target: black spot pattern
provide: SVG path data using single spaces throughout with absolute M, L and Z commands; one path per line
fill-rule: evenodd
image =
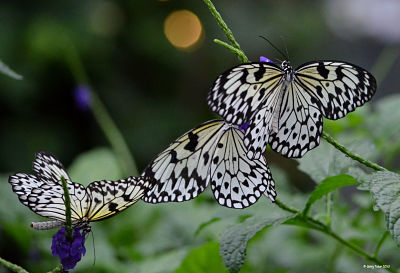
M 33 227 L 37 229 L 47 229 L 61 226 L 65 221 L 65 216 L 64 193 L 61 182 L 61 176 L 65 177 L 70 197 L 71 215 L 71 219 L 74 226 L 79 225 L 86 230 L 90 229 L 89 222 L 103 219 L 110 217 L 123 210 L 137 201 L 155 182 L 147 178 L 143 178 L 129 177 L 125 180 L 113 181 L 100 181 L 92 182 L 86 189 L 82 184 L 71 182 L 65 170 L 62 165 L 55 156 L 47 152 L 38 152 L 33 163 L 33 169 L 36 175 L 18 173 L 9 177 L 9 182 L 22 204 L 26 205 L 29 209 L 42 216 L 57 220 L 52 222 L 40 222 L 34 223 Z

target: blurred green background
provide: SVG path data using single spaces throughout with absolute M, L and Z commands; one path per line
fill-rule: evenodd
M 68 169 L 73 180 L 86 185 L 96 179 L 118 179 L 127 175 L 118 164 L 117 157 L 89 109 L 81 109 L 74 98 L 75 88 L 82 83 L 81 74 L 74 65 L 74 53 L 84 67 L 91 87 L 98 95 L 123 135 L 140 171 L 153 157 L 184 132 L 205 121 L 216 117 L 208 109 L 205 99 L 213 80 L 222 72 L 239 63 L 232 53 L 213 42 L 215 38 L 227 41 L 203 1 L 47 1 L 0 1 L 0 59 L 25 78 L 19 81 L 0 74 L 0 213 L 0 256 L 36 272 L 49 270 L 57 265 L 57 260 L 51 257 L 50 245 L 53 231 L 43 232 L 29 230 L 30 221 L 41 219 L 18 202 L 7 182 L 9 173 L 30 172 L 35 151 L 46 150 L 55 154 Z M 266 36 L 284 51 L 286 46 L 294 67 L 311 60 L 326 59 L 344 60 L 366 68 L 378 78 L 378 91 L 371 103 L 340 121 L 326 122 L 324 129 L 349 143 L 364 139 L 374 147 L 368 155 L 390 169 L 399 170 L 399 130 L 400 111 L 394 102 L 398 102 L 400 61 L 398 57 L 400 39 L 399 24 L 400 1 L 353 0 L 349 1 L 232 1 L 224 0 L 214 2 L 249 58 L 256 62 L 261 54 L 273 60 L 283 58 L 258 36 Z M 280 213 L 265 197 L 249 209 L 238 211 L 219 207 L 208 191 L 194 201 L 177 204 L 152 205 L 140 202 L 119 216 L 93 226 L 96 251 L 96 265 L 92 267 L 93 251 L 90 237 L 87 244 L 87 254 L 77 268 L 77 272 L 216 272 L 224 270 L 218 247 L 219 234 L 229 226 L 257 213 Z M 329 238 L 307 230 L 285 226 L 257 234 L 252 240 L 243 272 L 303 272 L 303 268 L 310 268 L 309 272 L 350 269 L 357 271 L 365 261 L 344 250 Z M 369 239 L 375 239 L 384 229 L 383 215 L 373 211 L 369 194 L 353 190 L 344 192 L 337 204 L 338 221 L 343 221 L 343 230 L 357 229 L 348 235 L 367 248 Z M 314 185 L 311 174 L 300 171 L 297 166 L 301 160 L 288 160 L 270 151 L 266 154 L 277 186 L 278 195 L 301 205 Z M 209 226 L 195 236 L 195 232 L 199 225 L 216 217 L 225 219 Z M 394 242 L 388 242 L 384 251 L 388 259 L 396 260 L 393 254 Z M 363 225 L 352 219 L 358 213 L 364 215 Z M 317 147 L 310 155 L 321 152 Z

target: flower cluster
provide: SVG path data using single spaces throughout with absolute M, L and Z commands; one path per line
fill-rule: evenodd
M 66 231 L 64 226 L 54 234 L 52 244 L 52 248 L 51 246 L 53 256 L 59 256 L 62 265 L 65 270 L 73 269 L 76 265 L 81 259 L 84 254 L 85 256 L 86 250 L 84 245 L 85 241 L 85 232 L 80 229 L 78 226 L 73 229 L 73 237 L 72 242 L 67 239 L 65 235 Z

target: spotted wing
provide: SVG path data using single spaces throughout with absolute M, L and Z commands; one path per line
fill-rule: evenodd
M 98 221 L 113 216 L 127 208 L 138 201 L 153 185 L 154 183 L 150 178 L 142 177 L 133 177 L 131 176 L 126 179 L 115 181 L 107 181 L 105 180 L 92 182 L 87 188 L 88 195 L 91 201 L 90 208 L 88 209 L 87 218 L 91 221 Z
M 245 146 L 243 142 L 244 134 L 239 130 L 232 126 L 223 129 L 224 133 L 219 139 L 216 150 L 213 156 L 211 166 L 211 188 L 215 197 L 219 204 L 225 206 L 233 208 L 245 208 L 255 203 L 264 192 L 274 202 L 276 195 L 274 187 L 274 182 L 266 162 L 262 156 L 258 159 L 252 160 L 248 159 Z
M 20 173 L 18 173 L 9 177 L 9 182 L 12 186 L 13 191 L 16 193 L 20 201 L 31 210 L 39 215 L 61 221 L 65 221 L 65 215 L 64 194 L 62 186 L 60 183 L 51 181 L 44 181 L 36 176 Z M 76 222 L 83 218 L 88 208 L 88 197 L 83 185 L 66 180 L 68 186 L 71 203 L 71 218 L 73 222 Z
M 283 75 L 282 70 L 274 64 L 270 63 L 247 63 L 235 67 L 220 75 L 213 84 L 209 92 L 207 99 L 208 104 L 212 111 L 224 118 L 226 122 L 238 125 L 241 125 L 250 120 L 265 102 L 267 96 L 279 87 L 280 81 Z
M 35 158 L 33 162 L 33 170 L 37 177 L 43 182 L 51 181 L 57 183 L 61 183 L 61 175 L 67 180 L 71 180 L 66 172 L 64 167 L 62 164 L 52 153 L 44 151 L 36 152 Z
M 299 88 L 299 92 L 305 92 L 301 89 L 305 89 L 320 102 L 321 112 L 326 118 L 335 120 L 343 117 L 348 113 L 354 111 L 356 107 L 360 106 L 371 99 L 375 93 L 377 86 L 375 78 L 366 70 L 353 64 L 337 61 L 314 61 L 301 65 L 296 71 L 295 76 L 297 81 L 302 88 Z
M 319 145 L 320 137 L 322 133 L 323 125 L 322 115 L 320 109 L 320 102 L 316 100 L 311 92 L 303 89 L 301 84 L 296 77 L 288 86 L 282 97 L 282 98 L 279 110 L 278 129 L 275 133 L 272 129 L 269 139 L 270 147 L 277 152 L 279 152 L 284 156 L 291 158 L 297 158 L 301 157 L 310 150 Z
M 153 178 L 156 182 L 155 186 L 143 196 L 143 200 L 150 203 L 171 202 L 180 202 L 192 199 L 204 191 L 209 182 L 209 169 L 211 158 L 216 148 L 217 140 L 219 138 L 224 121 L 218 120 L 213 120 L 204 123 L 186 133 L 173 142 L 168 148 L 163 151 L 147 166 L 142 175 Z

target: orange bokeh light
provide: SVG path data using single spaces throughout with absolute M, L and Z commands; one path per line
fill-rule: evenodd
M 200 21 L 196 15 L 193 12 L 186 10 L 173 11 L 165 20 L 164 25 L 164 32 L 167 38 L 172 45 L 178 48 L 184 49 L 189 48 L 196 44 L 199 40 L 201 36 L 202 31 L 202 27 Z

